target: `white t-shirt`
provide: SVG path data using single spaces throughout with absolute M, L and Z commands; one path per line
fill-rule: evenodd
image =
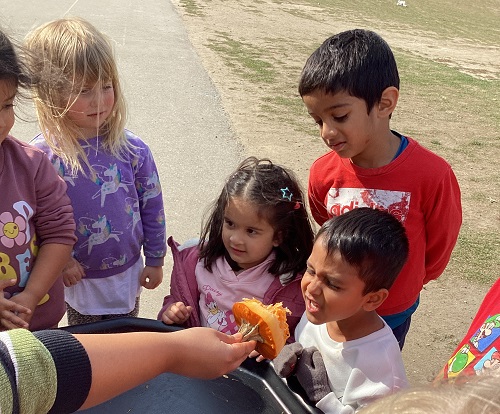
M 327 414 L 347 414 L 354 413 L 363 406 L 381 397 L 392 393 L 408 386 L 408 382 L 399 346 L 389 326 L 384 322 L 383 328 L 365 337 L 350 341 L 342 342 L 335 342 L 328 334 L 326 324 L 316 325 L 310 323 L 304 313 L 295 331 L 295 338 L 304 348 L 315 346 L 320 352 L 323 358 L 332 392 L 319 401 L 316 406 Z
M 86 315 L 98 315 L 125 314 L 130 312 L 134 309 L 136 299 L 140 294 L 141 290 L 140 281 L 140 277 L 144 268 L 144 264 L 142 256 L 136 263 L 124 272 L 111 276 L 103 278 L 88 279 L 84 278 L 77 284 L 69 287 L 65 287 L 65 301 L 73 308 L 81 314 Z

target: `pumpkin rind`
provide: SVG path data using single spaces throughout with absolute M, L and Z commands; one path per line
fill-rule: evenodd
M 236 302 L 233 306 L 233 312 L 236 322 L 240 327 L 240 331 L 244 334 L 251 329 L 258 325 L 258 337 L 251 336 L 245 340 L 257 340 L 256 350 L 264 357 L 268 359 L 274 359 L 279 353 L 290 335 L 288 325 L 286 321 L 286 314 L 291 312 L 288 309 L 283 307 L 281 302 L 273 305 L 264 305 L 256 299 L 244 299 L 240 302 Z M 242 327 L 246 332 L 241 331 Z M 260 337 L 263 342 L 259 342 Z

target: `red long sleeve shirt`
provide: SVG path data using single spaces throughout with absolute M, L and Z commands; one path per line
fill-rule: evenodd
M 376 310 L 383 316 L 403 312 L 415 303 L 424 284 L 439 277 L 445 269 L 457 240 L 462 220 L 461 198 L 459 186 L 451 167 L 445 160 L 418 144 L 415 140 L 408 138 L 408 146 L 400 155 L 386 166 L 371 169 L 361 168 L 351 163 L 350 159 L 342 159 L 333 151 L 322 156 L 315 161 L 310 170 L 308 194 L 311 211 L 314 218 L 320 225 L 330 218 L 357 207 L 369 207 L 387 210 L 401 221 L 405 227 L 410 245 L 409 258 L 390 291 L 389 298 Z

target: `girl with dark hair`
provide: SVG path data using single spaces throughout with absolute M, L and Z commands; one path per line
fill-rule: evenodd
M 252 157 L 242 162 L 234 173 L 229 176 L 220 195 L 214 204 L 197 246 L 178 246 L 170 237 L 169 241 L 174 259 L 170 295 L 166 296 L 158 318 L 169 324 L 180 324 L 186 326 L 208 326 L 227 333 L 235 333 L 238 329 L 231 311 L 233 303 L 246 298 L 255 298 L 266 304 L 281 302 L 293 313 L 287 317 L 291 333 L 304 310 L 304 303 L 300 290 L 300 282 L 313 242 L 313 234 L 299 183 L 292 172 L 265 159 L 260 160 Z

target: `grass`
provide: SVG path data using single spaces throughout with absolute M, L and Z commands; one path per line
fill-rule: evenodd
M 452 259 L 448 267 L 448 271 L 458 275 L 471 282 L 491 284 L 499 277 L 498 270 L 498 253 L 500 250 L 500 245 L 498 233 L 489 231 L 480 232 L 465 225 L 462 229 L 461 233 L 454 251 Z
M 499 275 L 500 220 L 499 203 L 500 174 L 497 161 L 500 156 L 500 74 L 496 73 L 496 79 L 480 79 L 481 73 L 464 73 L 463 69 L 448 59 L 433 59 L 393 47 L 398 64 L 401 80 L 401 97 L 392 123 L 394 128 L 418 139 L 421 143 L 445 158 L 452 165 L 461 185 L 464 211 L 464 224 L 451 261 L 447 270 L 455 276 L 480 283 L 491 284 Z M 455 45 L 461 45 L 473 56 L 470 45 L 480 45 L 492 48 L 492 56 L 498 52 L 498 40 L 500 36 L 500 3 L 496 0 L 485 0 L 475 3 L 465 0 L 406 0 L 407 8 L 395 6 L 396 0 L 353 0 L 349 2 L 338 0 L 316 0 L 284 1 L 274 0 L 288 12 L 303 19 L 315 22 L 326 16 L 352 22 L 353 27 L 367 27 L 376 31 L 390 29 L 414 34 L 416 42 L 421 35 L 431 36 L 437 42 L 451 42 Z M 257 119 L 265 119 L 276 125 L 276 131 L 282 125 L 299 132 L 309 140 L 318 140 L 317 128 L 307 115 L 296 89 L 298 75 L 306 58 L 319 44 L 312 42 L 310 33 L 303 33 L 304 42 L 291 45 L 289 39 L 274 37 L 269 33 L 258 39 L 236 37 L 228 20 L 227 30 L 215 32 L 209 39 L 208 45 L 248 88 L 259 88 L 260 111 L 252 115 Z M 198 10 L 196 0 L 181 0 L 182 4 Z M 254 19 L 267 18 L 249 10 Z M 302 27 L 291 27 L 290 30 L 300 31 Z
M 217 37 L 211 39 L 209 47 L 219 53 L 226 64 L 232 68 L 241 77 L 253 83 L 271 83 L 275 81 L 276 73 L 274 66 L 265 55 L 263 51 L 256 49 L 250 44 L 232 39 L 228 33 L 222 32 L 216 32 Z
M 196 1 L 194 0 L 180 0 L 180 4 L 186 11 L 189 15 L 196 16 L 203 16 L 203 14 L 202 7 L 198 5 Z
M 447 38 L 465 39 L 487 44 L 497 44 L 500 37 L 500 3 L 496 0 L 484 0 L 474 3 L 469 0 L 406 0 L 407 7 L 394 7 L 397 0 L 352 0 L 348 2 L 341 0 L 305 0 L 300 2 L 316 7 L 320 7 L 330 12 L 332 17 L 337 15 L 348 16 L 352 20 L 365 26 L 373 24 L 374 20 L 380 22 L 380 26 L 400 27 L 404 30 L 409 27 L 415 32 L 419 30 L 433 32 L 442 37 Z

